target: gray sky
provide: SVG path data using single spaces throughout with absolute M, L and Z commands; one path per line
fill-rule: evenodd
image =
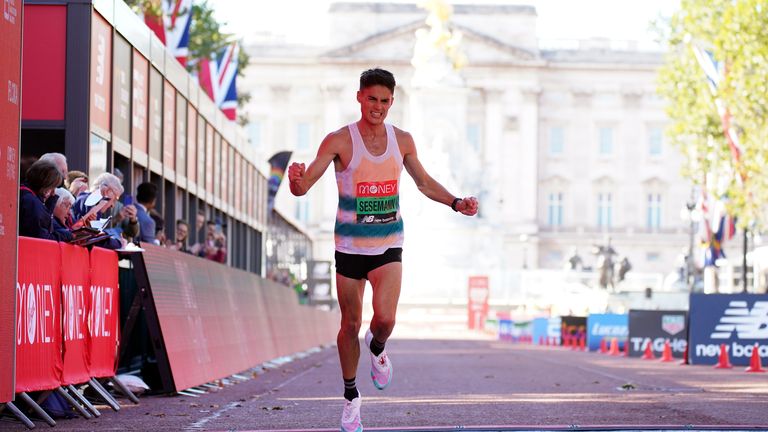
M 537 7 L 538 19 L 538 36 L 543 39 L 584 39 L 594 37 L 602 37 L 619 40 L 651 41 L 654 37 L 648 31 L 649 21 L 661 15 L 670 16 L 679 5 L 679 0 L 532 0 L 528 1 L 464 0 L 449 3 L 476 4 L 529 4 Z M 254 39 L 255 31 L 282 35 L 287 41 L 309 43 L 322 43 L 326 33 L 324 15 L 331 0 L 285 0 L 281 1 L 261 0 L 208 0 L 215 10 L 218 21 L 227 23 L 225 30 L 236 34 L 247 42 Z M 401 0 L 392 0 L 399 3 L 406 2 Z M 418 3 L 414 0 L 408 3 Z

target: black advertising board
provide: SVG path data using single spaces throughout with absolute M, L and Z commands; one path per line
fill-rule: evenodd
M 580 338 L 586 334 L 586 330 L 587 318 L 582 316 L 562 316 L 561 327 L 561 344 L 565 340 L 565 336 L 568 336 Z
M 725 345 L 731 364 L 743 366 L 749 365 L 754 345 L 758 343 L 761 358 L 768 358 L 768 295 L 762 294 L 692 294 L 690 300 L 690 338 L 689 363 L 694 364 L 715 364 L 720 354 L 720 347 Z
M 682 358 L 687 344 L 687 312 L 682 310 L 661 311 L 657 310 L 629 310 L 629 357 L 639 357 L 643 355 L 647 343 L 651 343 L 651 347 L 654 354 L 657 358 L 663 351 L 665 341 L 669 340 L 672 351 L 673 357 Z

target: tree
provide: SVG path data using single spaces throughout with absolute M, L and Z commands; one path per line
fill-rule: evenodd
M 768 158 L 768 38 L 768 4 L 763 0 L 681 0 L 681 8 L 669 21 L 666 33 L 669 50 L 659 76 L 659 93 L 668 100 L 667 114 L 671 120 L 667 135 L 673 145 L 681 151 L 685 158 L 683 174 L 696 185 L 706 188 L 707 193 L 726 200 L 726 207 L 730 214 L 736 217 L 740 228 L 763 228 L 767 222 L 768 178 L 765 169 Z M 695 44 L 712 52 L 715 58 L 725 65 L 725 74 L 714 95 L 692 50 Z M 717 98 L 728 109 L 739 138 L 741 155 L 738 161 L 733 157 L 725 135 L 722 120 L 714 103 Z
M 189 51 L 187 63 L 187 70 L 196 74 L 200 59 L 207 58 L 220 51 L 228 45 L 236 41 L 235 35 L 221 32 L 222 24 L 215 19 L 213 10 L 206 0 L 201 2 L 195 2 L 191 8 L 192 18 L 189 41 Z M 138 14 L 147 14 L 159 16 L 162 10 L 160 1 L 169 1 L 167 0 L 127 0 L 127 4 Z M 249 56 L 243 48 L 242 43 L 238 41 L 240 45 L 238 60 L 238 77 L 244 77 L 246 69 L 249 63 Z M 250 93 L 238 90 L 238 109 L 246 105 L 251 99 Z M 241 108 L 237 122 L 241 125 L 247 125 L 248 119 Z

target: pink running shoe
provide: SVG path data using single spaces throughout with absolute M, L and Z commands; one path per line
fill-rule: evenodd
M 363 428 L 360 415 L 361 399 L 359 392 L 358 391 L 358 396 L 351 401 L 346 400 L 341 419 L 341 432 L 362 432 Z
M 381 352 L 379 356 L 375 356 L 370 350 L 370 344 L 373 338 L 373 335 L 370 329 L 368 329 L 365 336 L 366 347 L 368 348 L 370 354 L 372 366 L 371 369 L 371 377 L 376 388 L 383 391 L 389 384 L 392 378 L 393 372 L 393 368 L 385 350 Z

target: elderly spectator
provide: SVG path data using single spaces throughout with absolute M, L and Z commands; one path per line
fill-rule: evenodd
M 85 215 L 96 205 L 105 199 L 108 203 L 97 212 L 97 218 L 102 218 L 108 216 L 108 210 L 117 202 L 117 198 L 123 193 L 123 188 L 118 178 L 110 173 L 103 173 L 96 178 L 91 187 L 91 191 L 79 194 L 72 208 L 73 215 L 77 220 Z
M 89 180 L 87 175 L 81 171 L 74 170 L 69 172 L 65 180 L 64 185 L 73 196 L 77 197 L 82 193 L 88 191 L 88 184 Z
M 52 215 L 44 203 L 48 199 L 53 195 L 56 188 L 63 180 L 63 175 L 54 163 L 49 161 L 39 160 L 31 165 L 26 174 L 26 181 L 20 186 L 19 209 L 19 235 L 30 237 L 53 240 L 57 239 L 53 232 Z
M 188 253 L 190 252 L 187 246 L 187 241 L 189 233 L 189 225 L 184 219 L 180 219 L 176 221 L 176 225 L 175 240 L 173 244 L 169 244 L 169 248 Z
M 62 181 L 67 178 L 68 174 L 68 166 L 66 156 L 60 153 L 46 153 L 41 156 L 39 160 L 44 160 L 49 161 L 55 164 L 58 168 L 62 174 L 64 178 Z
M 78 196 L 72 208 L 73 217 L 77 220 L 89 214 L 94 207 L 101 206 L 101 208 L 95 212 L 95 219 L 103 219 L 111 216 L 111 209 L 118 203 L 117 199 L 123 192 L 123 188 L 118 178 L 112 174 L 108 173 L 103 173 L 96 178 L 93 183 L 90 192 L 82 193 Z M 101 244 L 101 246 L 112 249 L 120 248 L 124 242 L 121 236 L 121 230 L 115 229 L 114 221 L 110 221 L 110 224 L 104 230 L 113 236 L 106 244 Z M 106 200 L 106 204 L 101 203 Z
M 137 217 L 140 226 L 139 239 L 143 242 L 155 244 L 155 221 L 149 216 L 149 211 L 154 209 L 157 199 L 157 186 L 152 183 L 146 182 L 140 184 L 137 188 L 137 192 L 136 199 Z
M 54 193 L 58 198 L 56 205 L 54 209 L 52 222 L 53 224 L 53 232 L 59 241 L 64 241 L 68 242 L 72 240 L 73 236 L 70 227 L 72 223 L 70 214 L 70 210 L 75 200 L 73 195 L 66 188 L 57 188 Z

